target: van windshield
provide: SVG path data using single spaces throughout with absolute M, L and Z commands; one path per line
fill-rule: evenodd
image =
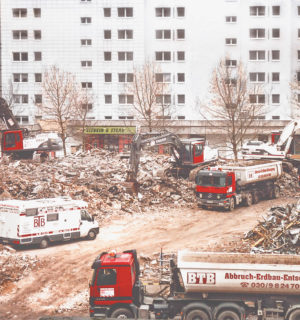
M 196 181 L 197 185 L 202 186 L 223 187 L 227 186 L 226 185 L 226 174 L 222 175 L 202 175 L 202 174 L 197 176 Z

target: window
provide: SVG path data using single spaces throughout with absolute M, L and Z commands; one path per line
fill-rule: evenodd
M 185 73 L 177 73 L 177 82 L 183 83 L 184 81 L 185 83 Z
M 158 51 L 160 52 L 155 52 L 155 57 L 156 61 L 170 61 L 171 59 L 171 52 L 169 51 Z
M 121 61 L 132 61 L 133 59 L 133 52 L 125 52 L 121 51 L 123 52 L 118 52 L 118 60 Z
M 177 39 L 185 39 L 185 30 L 183 29 L 177 29 Z
M 185 8 L 183 7 L 177 7 L 176 12 L 177 10 L 177 17 L 184 17 L 185 15 Z
M 185 118 L 185 116 L 178 116 L 178 118 L 177 116 L 178 120 L 184 120 Z
M 13 35 L 13 39 L 18 40 L 22 39 L 26 39 L 28 38 L 28 34 L 27 30 L 14 30 L 12 31 Z
M 183 94 L 178 94 L 177 96 L 177 100 L 178 104 L 185 104 L 185 95 Z
M 90 24 L 92 20 L 92 18 L 90 17 L 81 17 L 81 23 L 84 24 Z
M 14 8 L 13 10 L 12 8 L 13 17 L 27 17 L 27 9 L 25 8 Z
M 29 117 L 27 116 L 17 116 L 15 117 L 18 122 L 18 123 L 23 124 L 28 124 L 29 122 Z
M 297 10 L 299 16 L 300 14 L 300 6 L 297 6 Z
M 37 18 L 41 17 L 41 8 L 33 8 L 34 17 L 38 17 Z
M 119 95 L 119 104 L 133 104 L 133 95 L 128 95 L 123 94 Z
M 42 36 L 41 30 L 34 30 L 34 39 L 39 40 L 43 37 Z
M 265 38 L 265 29 L 261 29 L 260 28 L 256 29 L 250 29 L 249 32 L 250 38 L 254 39 L 253 38 L 257 39 L 261 38 Z
M 275 120 L 279 120 L 280 118 L 280 116 L 272 116 L 272 119 Z
M 183 51 L 177 51 L 177 61 L 184 61 L 185 59 L 185 52 Z
M 34 52 L 34 60 L 37 61 L 41 61 L 42 59 L 42 53 L 40 52 Z
M 249 95 L 249 97 L 250 103 L 257 104 L 264 104 L 265 102 L 265 95 L 263 94 L 253 94 Z
M 280 51 L 278 50 L 272 50 L 271 53 L 272 60 L 280 60 Z
M 237 60 L 234 60 L 226 59 L 225 63 L 226 67 L 236 67 L 237 65 Z
M 249 60 L 265 60 L 265 51 L 263 50 L 253 50 L 249 51 Z
M 274 28 L 276 29 L 272 29 L 272 38 L 280 38 L 280 29 L 278 28 Z
M 128 82 L 133 82 L 133 73 L 119 73 L 118 76 L 118 81 L 123 83 Z
M 125 29 L 123 30 L 118 30 L 118 39 L 133 39 L 133 30 Z
M 13 61 L 28 61 L 28 53 L 26 52 L 13 52 Z
M 91 0 L 81 0 L 81 2 L 86 2 L 86 3 L 90 2 L 91 4 Z
M 59 216 L 58 213 L 53 213 L 55 214 L 47 214 L 47 221 L 57 221 Z
M 226 38 L 225 40 L 225 44 L 228 45 L 236 45 L 237 43 L 237 39 L 235 38 Z
M 83 110 L 85 110 L 89 111 L 93 109 L 93 104 L 91 103 L 82 103 L 81 106 Z
M 229 23 L 233 23 L 237 22 L 237 17 L 235 16 L 226 16 L 225 19 L 226 22 Z
M 171 30 L 164 29 L 162 30 L 156 30 L 156 39 L 171 39 Z
M 13 82 L 28 82 L 28 73 L 14 73 L 13 76 Z
M 81 39 L 81 45 L 84 46 L 91 46 L 92 44 L 92 40 L 90 39 Z
M 297 80 L 299 83 L 300 79 L 300 72 L 298 70 L 297 75 Z
M 224 81 L 226 85 L 235 87 L 237 84 L 237 80 L 235 78 L 231 78 L 227 77 L 229 78 L 225 78 Z
M 167 83 L 171 82 L 171 73 L 156 73 L 155 76 L 156 82 L 161 82 L 161 83 L 165 82 Z
M 272 6 L 272 15 L 275 16 L 279 16 L 280 14 L 280 6 Z
M 42 102 L 42 95 L 40 94 L 36 94 L 35 97 L 35 103 L 37 104 L 41 104 Z
M 42 73 L 35 73 L 35 82 L 39 83 L 42 82 Z
M 83 60 L 85 61 L 81 61 L 81 66 L 84 67 L 92 67 L 92 61 L 90 60 Z
M 106 83 L 111 82 L 112 82 L 112 74 L 110 73 L 105 73 L 104 76 L 104 80 Z
M 250 6 L 250 16 L 265 16 L 265 6 Z
M 111 39 L 111 30 L 104 30 L 104 39 Z
M 81 82 L 81 85 L 83 89 L 88 89 L 92 88 L 92 82 Z
M 273 72 L 272 75 L 272 82 L 279 82 L 280 80 L 280 73 L 278 72 Z
M 171 104 L 171 95 L 167 94 L 163 95 L 157 95 L 156 98 L 156 103 L 159 104 Z
M 250 72 L 249 75 L 250 81 L 253 82 L 265 82 L 265 73 L 263 72 Z
M 117 9 L 118 13 L 118 17 L 133 17 L 133 8 L 131 7 L 122 7 Z
M 299 61 L 300 59 L 300 50 L 297 51 L 297 57 Z
M 105 104 L 111 104 L 112 102 L 112 95 L 105 95 L 104 94 Z
M 104 60 L 107 61 L 111 61 L 112 59 L 112 53 L 110 52 L 104 52 Z
M 25 210 L 26 216 L 33 216 L 38 215 L 38 209 L 36 208 L 28 208 L 26 209 Z
M 171 15 L 171 8 L 169 7 L 158 7 L 160 8 L 155 8 L 155 11 L 156 17 L 170 17 Z
M 112 118 L 112 116 L 105 116 L 105 120 L 111 120 Z
M 279 104 L 280 102 L 280 95 L 278 94 L 272 94 L 272 104 Z
M 103 8 L 104 17 L 111 17 L 111 8 Z
M 28 95 L 24 94 L 15 94 L 17 95 L 13 95 L 14 102 L 17 104 L 28 104 Z

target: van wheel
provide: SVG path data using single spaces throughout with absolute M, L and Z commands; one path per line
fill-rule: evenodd
M 230 310 L 224 310 L 226 311 L 222 311 L 217 317 L 217 320 L 240 320 L 240 316 L 235 312 Z
M 209 320 L 209 318 L 206 312 L 205 312 L 201 310 L 193 310 L 187 314 L 186 319 L 187 320 Z
M 110 318 L 123 319 L 133 319 L 134 317 L 131 311 L 125 308 L 119 308 L 112 312 L 111 316 L 110 317 Z
M 49 242 L 45 237 L 40 243 L 40 245 L 39 245 L 41 249 L 44 249 L 48 247 L 49 246 Z
M 94 230 L 90 230 L 88 233 L 87 238 L 89 240 L 94 240 L 96 238 L 96 234 Z

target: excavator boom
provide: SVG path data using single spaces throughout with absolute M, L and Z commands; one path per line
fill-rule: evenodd
M 21 129 L 17 121 L 4 98 L 0 98 L 0 118 L 4 123 L 5 124 L 7 129 L 10 130 L 19 130 Z

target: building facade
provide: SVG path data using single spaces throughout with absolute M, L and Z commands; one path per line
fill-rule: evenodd
M 160 66 L 161 71 L 156 80 L 169 83 L 169 88 L 162 98 L 164 102 L 172 107 L 171 118 L 175 120 L 201 120 L 197 101 L 205 101 L 209 99 L 208 89 L 213 69 L 221 58 L 226 57 L 227 63 L 234 68 L 239 60 L 246 66 L 250 82 L 262 84 L 263 92 L 252 98 L 266 105 L 266 111 L 262 118 L 269 120 L 288 120 L 296 114 L 291 104 L 289 82 L 298 76 L 300 81 L 300 0 L 216 0 L 208 1 L 184 0 L 1 0 L 0 14 L 1 64 L 1 94 L 4 98 L 13 97 L 14 112 L 21 124 L 34 124 L 37 117 L 42 117 L 36 106 L 44 101 L 41 85 L 44 71 L 53 65 L 74 74 L 82 87 L 92 92 L 94 101 L 89 107 L 88 119 L 102 122 L 119 120 L 121 124 L 136 118 L 131 104 L 133 97 L 124 93 L 124 83 L 132 81 L 134 68 L 142 65 L 147 61 L 153 61 Z

